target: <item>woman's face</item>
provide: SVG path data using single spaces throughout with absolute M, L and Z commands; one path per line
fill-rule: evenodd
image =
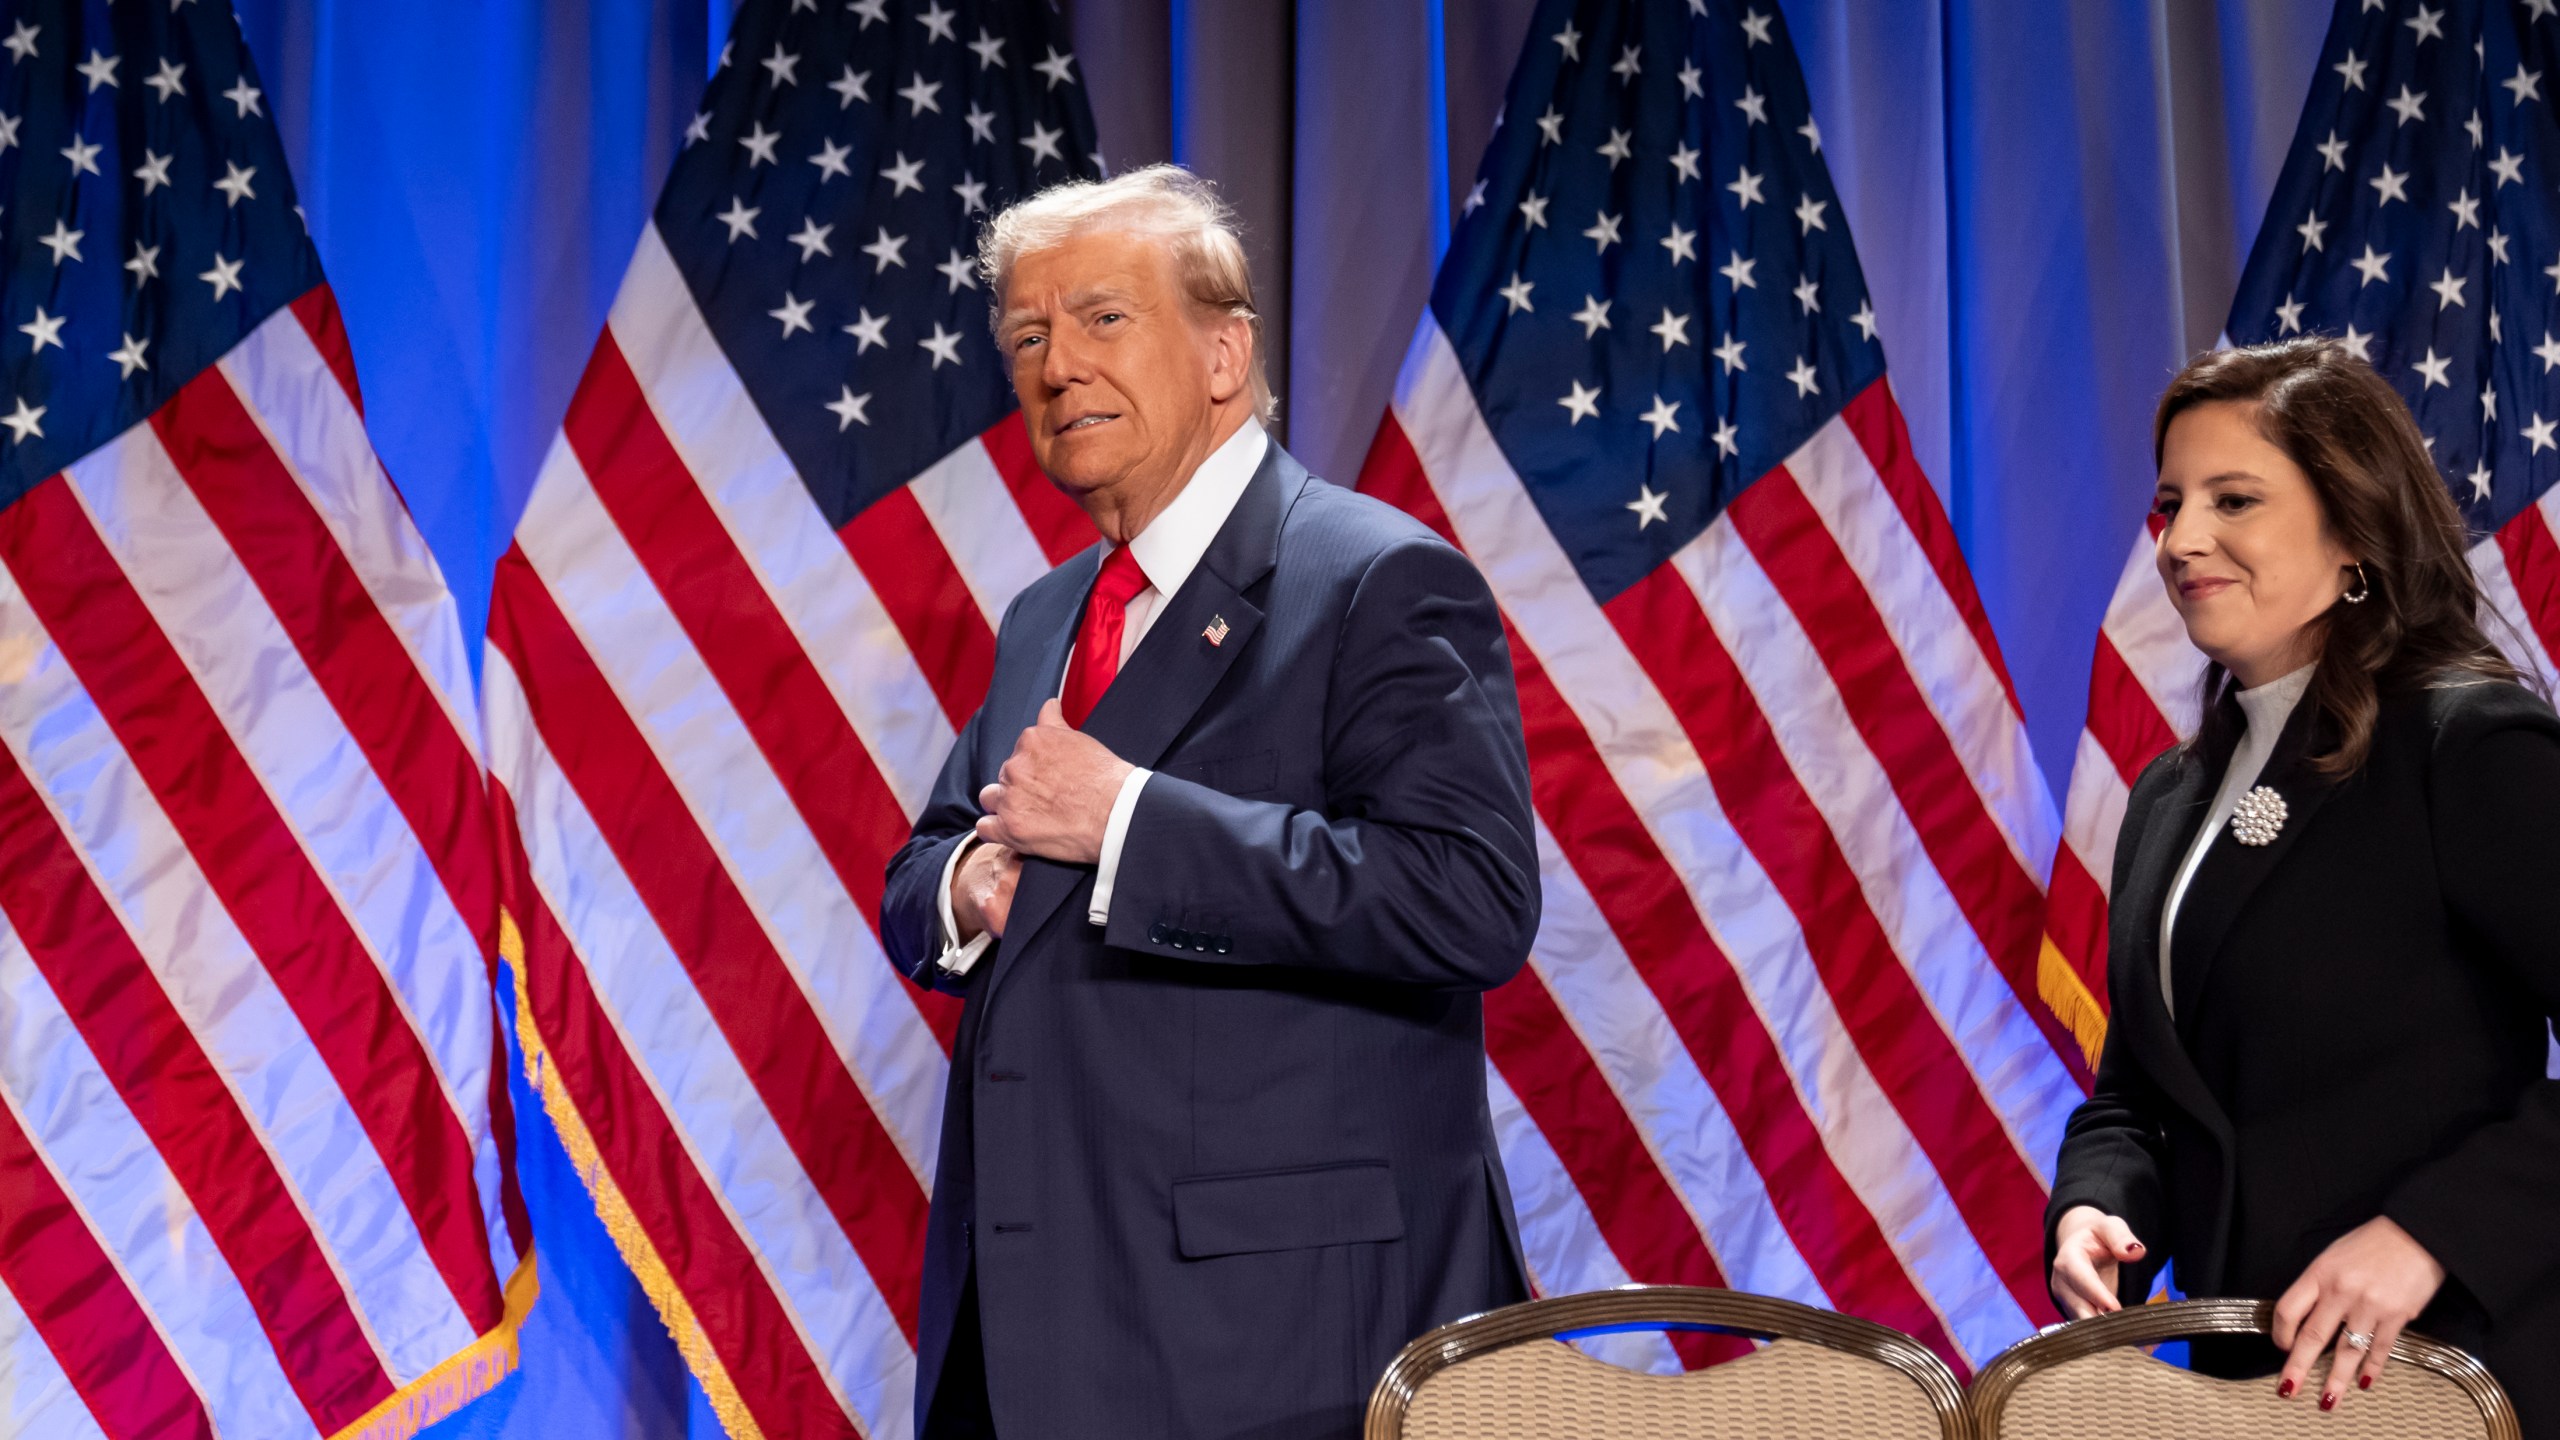
M 2317 658 L 2312 625 L 2354 582 L 2351 556 L 2331 536 L 2313 484 L 2297 464 L 2255 429 L 2252 407 L 2235 401 L 2194 406 L 2172 421 L 2166 439 L 2154 508 L 2166 519 L 2155 550 L 2158 570 L 2196 648 L 2229 670 L 2244 689 L 2263 684 Z

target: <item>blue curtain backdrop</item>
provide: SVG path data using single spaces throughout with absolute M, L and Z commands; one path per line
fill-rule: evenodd
M 1779 0 L 1805 64 L 1823 139 L 1878 307 L 1893 374 L 1923 460 L 1942 490 L 2020 687 L 2045 773 L 2061 792 L 2081 724 L 2091 638 L 2151 487 L 2147 421 L 2156 390 L 2186 354 L 2212 343 L 2308 84 L 2330 0 Z M 285 135 L 314 237 L 347 316 L 374 437 L 478 633 L 493 569 L 551 440 L 727 23 L 730 0 L 235 0 Z M 1178 159 L 1222 181 L 1248 225 L 1295 451 L 1336 479 L 1354 476 L 1527 30 L 1531 0 L 1065 0 L 1110 162 Z M 524 1182 L 537 1230 L 543 1278 L 518 1377 L 432 1434 L 453 1437 L 717 1436 L 716 1421 L 586 1203 L 582 1186 L 518 1076 Z

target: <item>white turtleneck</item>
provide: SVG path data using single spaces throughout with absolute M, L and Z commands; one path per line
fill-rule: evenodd
M 2163 907 L 2159 935 L 2159 979 L 2165 1005 L 2175 1014 L 2171 940 L 2181 904 L 2193 877 L 2211 846 L 2220 838 L 2242 798 L 2254 787 L 2291 713 L 2305 691 L 2317 665 L 2308 665 L 2266 684 L 2235 693 L 2245 717 L 2245 727 L 2208 812 L 2180 866 Z

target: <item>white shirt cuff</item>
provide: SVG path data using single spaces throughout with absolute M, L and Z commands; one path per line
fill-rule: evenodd
M 951 900 L 952 881 L 960 864 L 970 851 L 983 842 L 971 835 L 955 847 L 942 873 L 938 895 L 938 903 L 943 949 L 937 960 L 938 968 L 951 975 L 965 975 L 988 948 L 993 938 L 991 932 L 984 931 L 964 944 L 957 940 L 957 927 Z
M 1139 767 L 1124 779 L 1108 818 L 1098 860 L 1096 881 L 1087 913 L 1088 922 L 1098 926 L 1107 924 L 1116 874 L 1135 807 L 1144 784 L 1153 772 Z

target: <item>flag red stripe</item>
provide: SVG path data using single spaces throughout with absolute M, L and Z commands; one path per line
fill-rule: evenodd
M 1841 414 L 1901 513 L 1905 525 L 1930 560 L 1943 590 L 1958 609 L 1984 657 L 2000 680 L 2014 714 L 2024 715 L 2015 686 L 1943 505 L 1915 455 L 1903 415 L 1894 401 L 1888 383 L 1880 379 L 1849 401 Z M 2064 1053 L 2076 1053 L 2076 1046 L 2063 1046 Z
M 1674 1193 L 1536 971 L 1528 970 L 1486 997 L 1486 1041 L 1489 1054 L 1564 1165 L 1614 1254 L 1631 1278 L 1646 1283 L 1723 1287 L 1726 1281 L 1688 1212 Z M 1749 1343 L 1718 1335 L 1710 1345 L 1681 1344 L 1691 1332 L 1674 1332 L 1674 1344 L 1692 1367 L 1749 1352 Z
M 524 943 L 526 991 L 551 1069 L 594 1141 L 601 1162 L 751 1413 L 767 1435 L 855 1434 L 750 1248 L 724 1216 L 718 1198 L 698 1171 L 592 989 L 582 964 L 533 882 L 520 847 L 511 796 L 494 784 L 491 797 L 506 844 L 504 886 L 508 911 L 518 922 Z M 509 631 L 511 606 L 494 609 L 491 640 L 520 667 L 521 643 Z
M 2560 659 L 2560 550 L 2539 506 L 2529 506 L 2499 530 L 2495 539 L 2504 554 L 2512 583 L 2525 613 L 2524 617 L 2548 654 Z
M 171 398 L 148 422 L 171 460 L 253 581 L 433 865 L 453 903 L 480 943 L 483 956 L 495 954 L 495 907 L 489 830 L 480 765 L 324 522 L 219 367 L 206 369 Z
M 35 612 L 116 735 L 236 924 L 297 1016 L 402 1196 L 432 1261 L 475 1331 L 498 1323 L 504 1309 L 482 1226 L 470 1142 L 423 1045 L 375 962 L 158 624 L 125 578 L 64 479 L 56 475 L 0 515 L 0 552 Z
M 1706 932 L 1680 878 L 1659 851 L 1570 708 L 1519 634 L 1507 629 L 1524 720 L 1537 808 L 1733 1122 L 1791 1240 L 1824 1290 L 1843 1309 L 1897 1327 L 1959 1364 L 1961 1357 L 1860 1199 L 1839 1172 L 1790 1081 L 1782 1059 L 1727 956 Z M 1361 489 L 1397 505 L 1456 544 L 1454 531 L 1392 414 L 1381 428 L 1361 472 Z
M 2048 898 L 2047 928 L 2061 954 L 2068 960 L 2095 1002 L 2103 1009 L 2108 1004 L 2107 961 L 2107 897 L 2068 844 L 2058 846 Z
M 597 496 L 725 694 L 845 889 L 876 931 L 887 860 L 911 833 L 909 819 L 831 691 L 659 425 L 611 332 L 601 338 L 571 405 L 563 430 Z M 952 997 L 906 989 L 948 1053 L 956 1029 L 958 1004 Z
M 983 699 L 992 677 L 995 637 L 966 582 L 915 496 L 903 487 L 881 497 L 847 522 L 839 531 L 840 539 L 892 620 L 955 730 L 964 727 Z
M 102 1430 L 115 1440 L 213 1440 L 214 1428 L 202 1402 L 165 1343 L 9 1109 L 0 1104 L 0 1278 Z
M 1737 667 L 1680 576 L 1663 566 L 1602 607 L 1689 735 L 1732 825 L 1797 920 L 1811 958 L 1869 1069 L 1927 1156 L 1996 1271 L 2031 1318 L 2050 1312 L 2036 1227 L 2046 1194 L 2023 1160 L 1877 921 L 1835 836 L 1790 769 Z
M 2131 786 L 2152 759 L 2178 742 L 2156 703 L 2127 666 L 2110 638 L 2102 630 L 2097 638 L 2093 660 L 2087 729 L 2116 767 L 2125 784 Z
M 1099 535 L 1086 513 L 1063 495 L 1038 466 L 1021 413 L 1016 409 L 982 434 L 981 441 L 1027 524 L 1053 566 L 1094 544 Z
M 911 1345 L 914 1340 L 927 1197 L 750 906 L 595 663 L 520 550 L 512 547 L 497 568 L 493 637 L 514 664 L 532 716 L 562 773 L 581 799 L 813 1185 L 862 1259 Z
M 0 908 L 101 1068 L 177 1182 L 249 1299 L 295 1393 L 324 1434 L 354 1422 L 394 1390 L 324 1253 L 255 1130 L 94 882 L 45 803 L 7 749 L 0 747 Z
M 2008 985 L 2060 1056 L 2077 1057 L 2079 1047 L 2039 998 L 2036 973 L 2041 947 L 2042 888 L 2011 850 L 1946 732 L 1918 686 L 1867 589 L 1793 475 L 1782 467 L 1748 489 L 1728 507 L 1727 516 L 1818 653 L 1859 736 L 1884 772 L 1930 860 Z
M 312 288 L 292 303 L 290 308 L 324 362 L 340 384 L 350 403 L 360 417 L 363 413 L 363 404 L 350 346 L 332 290 L 324 284 Z

